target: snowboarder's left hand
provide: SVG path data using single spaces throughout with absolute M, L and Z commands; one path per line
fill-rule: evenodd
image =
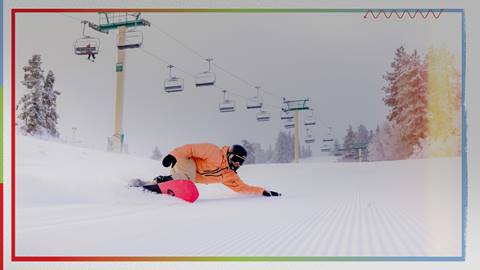
M 262 194 L 264 196 L 269 197 L 274 196 L 274 197 L 278 196 L 282 196 L 280 195 L 282 194 L 274 191 L 270 191 L 264 190 Z

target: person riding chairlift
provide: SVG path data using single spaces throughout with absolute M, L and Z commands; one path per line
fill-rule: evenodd
M 95 58 L 95 56 L 93 52 L 93 50 L 90 44 L 87 44 L 86 47 L 86 52 L 88 55 L 88 60 L 92 61 L 93 62 Z M 92 60 L 90 59 L 93 58 Z

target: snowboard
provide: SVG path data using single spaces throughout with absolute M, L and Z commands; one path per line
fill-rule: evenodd
M 164 182 L 158 184 L 158 185 L 162 194 L 166 194 L 171 196 L 176 197 L 191 203 L 195 202 L 199 196 L 198 190 L 195 184 L 190 180 L 171 180 Z M 132 179 L 129 184 L 130 187 L 141 187 L 150 183 L 145 182 L 140 179 Z
M 191 203 L 195 202 L 199 196 L 198 190 L 195 184 L 190 180 L 172 180 L 164 182 L 158 184 L 162 193 L 163 194 L 167 194 L 181 199 Z

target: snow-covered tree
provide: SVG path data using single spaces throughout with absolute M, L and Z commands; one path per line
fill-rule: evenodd
M 256 156 L 254 143 L 248 141 L 244 139 L 244 140 L 241 141 L 241 145 L 245 148 L 248 154 L 244 164 L 252 164 L 256 163 Z
M 412 152 L 406 142 L 402 140 L 401 131 L 400 126 L 385 121 L 382 125 L 380 129 L 376 133 L 372 141 L 368 146 L 368 154 L 370 162 L 371 161 L 398 160 L 405 159 L 409 157 Z
M 277 163 L 288 163 L 292 162 L 294 158 L 293 145 L 293 140 L 291 139 L 291 135 L 282 131 L 280 132 L 279 132 L 275 146 L 273 161 Z
M 60 95 L 60 92 L 54 90 L 53 85 L 54 87 L 55 78 L 54 73 L 50 70 L 45 78 L 44 85 L 41 97 L 42 98 L 41 102 L 44 106 L 45 110 L 45 123 L 44 123 L 46 130 L 50 136 L 57 137 L 59 136 L 56 126 L 58 122 L 58 115 L 56 111 L 56 105 L 57 96 Z
M 399 129 L 401 138 L 406 144 L 411 156 L 413 152 L 413 147 L 418 144 L 421 139 L 425 138 L 427 130 L 427 86 L 426 69 L 424 64 L 416 50 L 410 55 L 406 53 L 402 45 L 395 53 L 394 61 L 391 66 L 393 70 L 387 73 L 384 77 L 388 84 L 384 89 L 386 96 L 384 99 L 385 104 L 390 107 L 390 112 L 387 119 Z
M 333 146 L 333 148 L 331 152 L 330 150 L 330 155 L 339 156 L 341 155 L 341 147 L 340 143 L 338 139 L 335 139 Z
M 351 125 L 350 125 L 348 129 L 347 130 L 347 134 L 344 138 L 343 147 L 345 149 L 344 152 L 344 158 L 347 159 L 352 159 L 355 153 L 355 148 L 354 150 L 355 142 L 355 134 Z
M 367 128 L 363 125 L 362 124 L 358 126 L 357 131 L 355 134 L 355 143 L 357 146 L 362 145 L 360 146 L 365 146 L 368 144 L 369 140 L 369 132 Z
M 392 71 L 386 73 L 383 78 L 387 81 L 388 85 L 382 89 L 385 91 L 384 103 L 391 108 L 387 118 L 391 122 L 395 120 L 404 108 L 399 105 L 399 97 L 401 89 L 403 84 L 405 84 L 403 75 L 406 73 L 410 59 L 408 55 L 403 46 L 400 46 L 395 52 L 394 60 L 391 64 Z
M 254 146 L 254 150 L 256 157 L 256 163 L 264 163 L 269 162 L 266 159 L 266 153 L 264 149 L 262 147 L 260 143 L 254 143 L 253 146 Z
M 19 128 L 28 134 L 33 135 L 42 135 L 44 131 L 46 119 L 46 109 L 42 101 L 42 95 L 44 80 L 43 71 L 41 67 L 42 62 L 40 55 L 36 54 L 28 62 L 28 66 L 23 67 L 24 73 L 24 80 L 20 82 L 27 88 L 26 93 L 21 98 L 16 108 L 18 112 L 17 116 L 19 121 Z
M 265 157 L 265 163 L 269 163 L 273 162 L 274 151 L 273 150 L 272 145 L 269 145 L 268 149 L 266 150 Z
M 152 154 L 150 158 L 154 160 L 161 160 L 163 156 L 160 151 L 158 147 L 159 146 L 155 146 L 155 147 Z

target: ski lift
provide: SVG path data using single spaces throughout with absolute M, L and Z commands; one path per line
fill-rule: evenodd
M 329 131 L 326 137 L 323 138 L 323 142 L 325 143 L 329 142 L 333 142 L 334 140 L 333 136 L 332 135 L 332 130 L 331 132 L 332 128 L 331 127 L 327 127 L 329 128 Z
M 311 115 L 307 116 L 304 120 L 304 125 L 307 126 L 315 125 L 316 123 L 315 119 L 313 115 L 313 109 L 310 109 L 311 113 Z
M 308 134 L 305 136 L 305 143 L 313 143 L 315 142 L 315 138 L 312 136 L 314 135 Z
M 330 152 L 331 150 L 331 149 L 328 145 L 324 144 L 321 148 L 321 152 Z
M 142 46 L 143 42 L 143 32 L 139 30 L 130 29 L 125 32 L 125 39 L 122 43 L 119 39 L 117 42 L 117 47 L 119 50 L 130 49 L 139 48 Z
M 315 141 L 315 139 L 312 134 L 311 134 L 309 129 L 307 129 L 306 132 L 305 139 L 305 143 L 309 144 L 310 143 L 314 143 Z
M 226 99 L 226 90 L 222 90 L 223 94 L 224 92 L 224 97 L 222 102 L 219 103 L 219 108 L 220 112 L 234 112 L 235 110 L 235 101 L 233 100 Z
M 289 120 L 294 118 L 294 115 L 283 109 L 282 108 L 281 118 L 280 116 L 281 120 Z
M 261 110 L 261 111 L 256 114 L 257 121 L 262 122 L 269 121 L 270 119 L 270 113 L 266 111 Z
M 259 92 L 260 86 L 256 86 L 255 88 L 257 89 L 257 95 L 254 97 L 248 99 L 247 102 L 246 106 L 248 110 L 249 109 L 262 108 L 263 104 L 263 100 L 262 99 L 259 95 Z
M 185 79 L 172 76 L 172 69 L 174 66 L 172 65 L 170 65 L 168 66 L 169 70 L 169 78 L 164 81 L 164 89 L 167 93 L 174 92 L 178 92 L 183 91 L 184 85 L 184 80 Z
M 206 71 L 199 73 L 195 75 L 195 81 L 196 87 L 209 86 L 214 85 L 216 79 L 215 72 L 214 74 L 211 70 L 211 61 L 213 61 L 212 57 L 205 60 L 208 61 L 209 65 L 209 69 Z
M 86 21 L 82 21 L 83 25 L 84 24 L 82 33 L 82 37 L 77 39 L 74 43 L 74 53 L 77 55 L 87 55 L 92 54 L 94 55 L 98 54 L 100 46 L 100 40 L 97 38 L 86 35 L 85 34 L 85 28 L 87 23 Z
M 295 124 L 293 119 L 287 119 L 286 121 L 285 119 L 284 126 L 285 128 L 290 129 L 295 127 Z

